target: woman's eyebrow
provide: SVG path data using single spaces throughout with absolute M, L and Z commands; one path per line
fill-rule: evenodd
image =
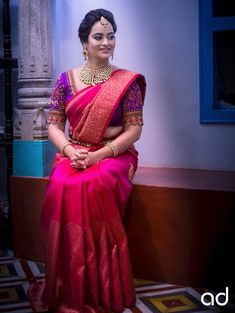
M 96 33 L 92 34 L 92 36 L 97 35 L 103 35 L 103 33 Z M 106 35 L 109 35 L 114 34 L 114 32 L 111 32 Z

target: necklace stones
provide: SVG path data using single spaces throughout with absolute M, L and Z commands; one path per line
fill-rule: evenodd
M 111 64 L 107 64 L 106 66 L 99 69 L 90 69 L 86 64 L 84 65 L 83 65 L 80 71 L 80 80 L 87 85 L 95 85 L 106 81 L 111 77 L 113 69 L 113 67 Z

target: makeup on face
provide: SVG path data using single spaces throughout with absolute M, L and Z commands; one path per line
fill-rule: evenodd
M 104 61 L 108 59 L 112 56 L 115 46 L 116 40 L 112 25 L 109 23 L 104 27 L 98 20 L 93 26 L 90 33 L 88 38 L 88 42 L 86 43 L 86 47 L 88 51 L 88 55 L 90 60 L 96 59 L 97 60 L 104 60 Z

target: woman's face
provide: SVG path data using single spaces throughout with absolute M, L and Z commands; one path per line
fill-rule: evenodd
M 92 27 L 88 38 L 88 42 L 84 44 L 85 47 L 88 51 L 88 60 L 93 61 L 104 62 L 104 61 L 108 62 L 109 57 L 111 57 L 113 53 L 115 46 L 115 36 L 112 25 L 113 24 L 109 23 L 105 26 L 100 23 L 100 21 L 97 21 Z

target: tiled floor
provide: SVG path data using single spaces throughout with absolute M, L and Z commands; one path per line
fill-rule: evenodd
M 136 306 L 131 309 L 126 309 L 124 313 L 142 313 L 140 312 L 149 313 L 153 312 L 157 313 L 161 312 L 168 313 L 175 312 L 179 313 L 200 312 L 219 312 L 224 313 L 231 312 L 235 312 L 235 308 L 231 303 L 225 307 L 207 307 L 203 305 L 200 300 L 203 291 L 193 288 L 153 282 L 140 280 L 135 280 L 137 299 Z M 14 258 L 12 251 L 5 249 L 0 250 L 0 313 L 5 312 L 18 313 L 26 313 L 33 312 L 27 299 L 26 292 L 31 281 L 42 279 L 44 275 L 43 265 L 42 264 Z

